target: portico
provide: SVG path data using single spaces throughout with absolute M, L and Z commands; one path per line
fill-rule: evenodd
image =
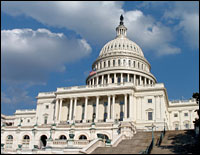
M 129 107 L 133 107 L 132 95 L 129 93 L 125 93 L 123 94 L 114 94 L 106 95 L 84 96 L 77 97 L 63 98 L 57 98 L 56 100 L 55 115 L 55 120 L 57 123 L 64 122 L 78 122 L 82 123 L 92 122 L 93 116 L 95 114 L 94 122 L 112 122 L 116 119 L 123 120 L 130 120 L 132 113 L 132 112 Z

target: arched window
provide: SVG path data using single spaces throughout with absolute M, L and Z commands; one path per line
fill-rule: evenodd
M 87 140 L 87 137 L 85 135 L 81 135 L 79 138 L 79 140 Z
M 59 138 L 59 139 L 64 140 L 66 140 L 67 139 L 65 135 L 61 135 Z
M 104 60 L 104 67 L 103 65 L 104 69 L 106 66 L 106 62 Z
M 23 148 L 29 148 L 30 137 L 27 135 L 26 134 L 23 138 L 22 144 Z
M 25 135 L 23 139 L 30 139 L 28 135 Z
M 110 67 L 110 61 L 108 61 L 108 67 Z
M 13 136 L 12 135 L 8 135 L 6 139 L 6 143 L 5 147 L 8 148 L 12 148 L 13 140 Z
M 120 59 L 118 59 L 118 66 L 120 66 Z
M 126 64 L 126 60 L 124 58 L 123 63 L 124 67 Z
M 13 140 L 13 136 L 12 135 L 8 135 L 7 138 L 7 140 Z

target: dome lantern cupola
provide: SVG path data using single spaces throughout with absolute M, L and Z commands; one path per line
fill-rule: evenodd
M 124 18 L 122 14 L 120 17 L 120 24 L 116 29 L 117 37 L 126 37 L 126 33 L 127 29 L 124 25 L 123 20 Z

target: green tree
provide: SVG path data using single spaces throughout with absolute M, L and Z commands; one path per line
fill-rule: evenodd
M 198 116 L 198 118 L 195 118 L 195 121 L 192 122 L 196 125 L 194 126 L 199 126 L 199 113 L 199 109 L 196 109 L 195 112 L 197 112 Z M 196 103 L 199 104 L 199 93 L 197 92 L 192 94 L 194 95 L 192 97 L 196 99 Z

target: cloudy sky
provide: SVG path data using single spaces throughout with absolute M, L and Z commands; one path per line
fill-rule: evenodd
M 1 112 L 8 115 L 13 114 L 16 109 L 36 109 L 36 96 L 41 92 L 56 91 L 56 87 L 63 87 L 81 85 L 85 85 L 85 80 L 91 70 L 91 65 L 98 56 L 103 45 L 112 39 L 114 39 L 116 34 L 115 29 L 119 23 L 119 15 L 124 14 L 124 24 L 128 29 L 127 33 L 128 37 L 139 45 L 142 49 L 145 56 L 150 63 L 152 68 L 151 71 L 157 79 L 158 83 L 164 83 L 170 100 L 179 99 L 187 99 L 191 98 L 193 92 L 199 92 L 199 2 L 152 2 L 148 1 L 142 2 L 97 2 L 78 2 L 74 1 L 68 2 L 61 1 L 49 2 L 5 2 L 1 2 L 1 85 Z

